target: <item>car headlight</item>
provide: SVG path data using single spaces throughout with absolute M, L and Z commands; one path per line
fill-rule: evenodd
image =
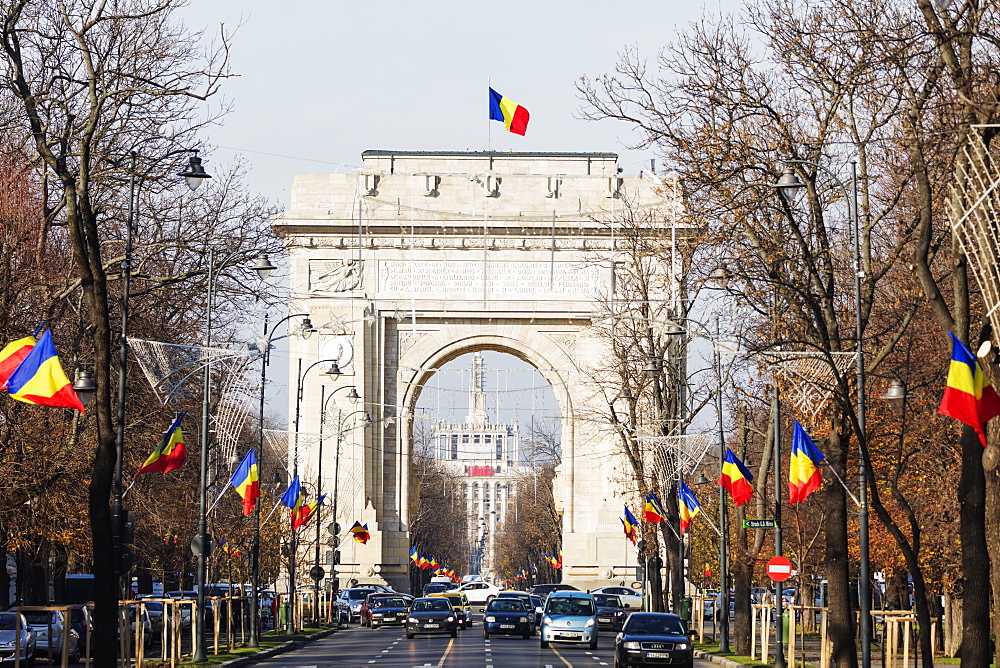
M 551 617 L 547 616 L 543 618 L 543 623 L 547 625 L 551 625 L 552 621 Z
M 448 622 L 453 622 L 455 619 L 455 617 L 453 616 L 449 616 L 447 619 Z
M 493 616 L 487 616 L 484 621 L 491 623 L 492 623 L 496 622 L 496 618 Z
M 383 613 L 375 612 L 373 612 L 372 615 L 373 618 L 381 618 L 383 615 Z
M 636 641 L 627 641 L 623 643 L 624 648 L 628 650 L 638 650 L 640 647 L 640 643 Z
M 408 623 L 417 623 L 418 620 L 417 619 L 412 617 L 408 617 L 407 620 Z
M 622 611 L 615 611 L 614 614 L 614 616 L 618 617 L 623 616 L 624 612 Z
M 593 627 L 595 624 L 596 620 L 592 618 L 588 619 L 585 625 L 586 628 Z
M 689 647 L 687 643 L 678 643 L 675 645 L 675 649 L 680 650 L 687 650 Z
M 528 621 L 527 617 L 522 616 L 521 618 L 520 616 L 518 621 L 521 623 L 524 623 Z

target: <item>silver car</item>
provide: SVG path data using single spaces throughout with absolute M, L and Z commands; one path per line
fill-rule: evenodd
M 53 658 L 61 656 L 64 642 L 67 646 L 67 652 L 71 663 L 79 662 L 80 655 L 79 634 L 70 627 L 68 631 L 64 628 L 62 612 L 47 610 L 24 610 L 22 614 L 34 632 L 36 644 L 36 653 L 48 657 Z
M 594 600 L 590 594 L 577 591 L 557 591 L 551 593 L 547 598 L 540 630 L 540 644 L 542 648 L 548 648 L 550 642 L 563 643 L 587 643 L 592 650 L 597 649 L 599 633 L 597 618 L 597 607 Z
M 36 642 L 34 633 L 23 617 L 14 612 L 0 612 L 0 663 L 21 661 L 29 668 L 33 667 L 35 663 Z

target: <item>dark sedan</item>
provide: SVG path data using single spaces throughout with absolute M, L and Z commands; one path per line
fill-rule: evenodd
M 411 640 L 416 634 L 436 634 L 449 633 L 453 638 L 457 637 L 458 622 L 450 602 L 447 598 L 417 598 L 413 602 L 406 620 L 406 637 Z
M 521 635 L 525 640 L 531 637 L 533 627 L 528 611 L 523 601 L 515 598 L 495 598 L 487 606 L 484 612 L 483 635 L 487 639 L 494 634 Z
M 373 630 L 381 626 L 398 625 L 405 625 L 409 609 L 409 599 L 400 596 L 380 597 L 372 601 L 370 611 L 370 625 Z
M 626 615 L 624 607 L 619 596 L 607 594 L 592 594 L 597 608 L 597 616 L 598 626 L 600 630 L 620 631 L 623 627 L 626 620 Z
M 636 612 L 629 617 L 622 631 L 615 639 L 615 666 L 653 666 L 666 665 L 693 668 L 693 648 L 686 626 L 679 616 L 673 614 Z

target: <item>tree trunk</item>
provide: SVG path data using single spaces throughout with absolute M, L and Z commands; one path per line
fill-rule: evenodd
M 962 663 L 972 666 L 989 666 L 991 662 L 990 632 L 990 565 L 985 532 L 986 515 L 985 511 L 986 491 L 982 443 L 972 427 L 965 426 L 962 431 L 961 441 L 962 451 L 962 470 L 958 493 L 960 508 L 960 535 L 962 548 L 963 596 L 963 628 L 961 650 Z
M 990 563 L 999 563 L 1000 555 L 1000 450 L 995 443 L 995 439 L 991 439 L 988 446 L 982 454 L 982 458 L 985 482 L 985 528 L 989 550 Z M 1000 568 L 992 568 L 990 578 L 994 595 L 1000 591 Z M 1000 638 L 1000 615 L 994 614 L 992 617 L 994 638 Z M 994 643 L 999 646 L 995 650 L 994 663 L 1000 667 L 1000 644 Z M 995 429 L 989 431 L 995 434 Z
M 857 664 L 857 646 L 855 642 L 853 601 L 848 555 L 846 493 L 840 484 L 825 486 L 822 497 L 826 512 L 825 521 L 825 566 L 828 583 L 828 637 L 832 647 L 832 665 L 842 668 L 855 668 Z M 842 422 L 839 415 L 833 419 L 829 442 L 829 463 L 843 479 L 845 475 L 846 445 L 840 437 Z

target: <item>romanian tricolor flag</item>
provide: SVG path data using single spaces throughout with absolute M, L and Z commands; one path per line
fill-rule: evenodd
M 626 506 L 624 508 L 624 516 L 621 520 L 626 538 L 629 539 L 634 546 L 637 541 L 638 522 L 634 516 Z
M 971 352 L 953 333 L 949 332 L 952 342 L 952 356 L 946 386 L 938 412 L 943 415 L 952 417 L 973 428 L 979 436 L 984 448 L 987 444 L 984 429 L 985 423 L 1000 414 L 1000 397 L 991 385 L 985 378 L 978 362 Z
M 658 524 L 667 517 L 667 515 L 655 493 L 651 491 L 645 495 L 644 511 L 643 512 L 645 521 Z
M 308 504 L 301 505 L 297 513 L 293 514 L 292 521 L 292 526 L 293 530 L 305 525 L 316 513 L 318 507 L 324 503 L 326 495 L 321 495 L 319 498 Z
M 507 131 L 524 136 L 529 119 L 529 114 L 526 108 L 512 101 L 490 88 L 489 93 L 489 119 L 503 122 Z
M 409 554 L 409 558 L 414 562 L 414 565 L 418 565 L 419 559 L 419 553 L 416 547 L 412 547 Z
M 426 570 L 429 567 L 430 561 L 425 555 L 418 554 L 418 558 L 417 563 L 418 567 L 422 570 Z
M 789 503 L 794 504 L 804 501 L 808 496 L 822 485 L 822 478 L 819 467 L 824 457 L 797 419 L 794 424 L 789 470 L 788 486 L 789 490 Z
M 304 504 L 305 498 L 305 494 L 298 475 L 296 475 L 280 499 L 281 503 L 291 510 L 291 521 L 293 529 L 297 528 L 296 521 Z
M 185 461 L 186 455 L 184 439 L 181 423 L 186 413 L 181 412 L 176 415 L 175 420 L 165 433 L 161 441 L 135 474 L 136 479 L 140 474 L 152 472 L 160 472 L 164 474 L 169 471 L 181 468 Z
M 26 403 L 45 406 L 74 408 L 83 414 L 84 408 L 60 364 L 51 334 L 51 330 L 46 330 L 36 344 L 32 347 L 16 370 L 8 378 L 7 389 L 11 397 Z
M 27 356 L 36 343 L 36 339 L 32 336 L 28 336 L 12 342 L 0 350 L 0 390 L 5 390 L 7 387 L 7 382 L 9 378 L 17 369 Z
M 254 450 L 250 448 L 231 478 L 230 483 L 243 500 L 242 506 L 244 515 L 249 516 L 253 511 L 256 500 L 259 496 L 259 484 L 257 464 Z
M 730 492 L 736 506 L 740 506 L 749 501 L 753 493 L 752 482 L 753 476 L 740 460 L 727 448 L 722 468 L 722 473 L 718 484 Z
M 349 531 L 352 535 L 355 541 L 360 543 L 365 544 L 370 540 L 370 535 L 367 528 L 367 524 L 363 525 L 356 521 Z
M 237 547 L 230 543 L 227 539 L 223 538 L 218 541 L 218 543 L 222 550 L 228 555 L 232 557 L 237 557 L 241 556 L 241 555 Z
M 700 504 L 684 480 L 681 478 L 678 488 L 678 506 L 681 535 L 684 535 L 694 518 L 701 510 Z

